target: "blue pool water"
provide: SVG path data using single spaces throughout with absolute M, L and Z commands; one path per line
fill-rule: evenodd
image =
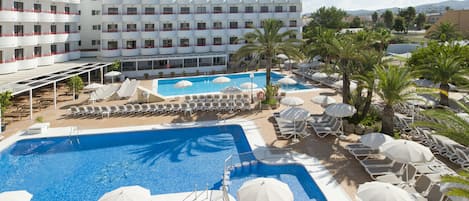
M 224 88 L 230 86 L 235 86 L 240 87 L 240 85 L 246 82 L 251 82 L 251 80 L 248 73 L 241 73 L 237 74 L 232 74 L 224 75 L 225 77 L 229 77 L 232 81 L 228 83 L 218 84 L 213 83 L 212 80 L 221 76 L 219 75 L 188 77 L 179 78 L 161 79 L 158 80 L 158 86 L 156 92 L 164 96 L 177 96 L 190 94 L 213 93 L 220 92 Z M 266 78 L 265 77 L 266 72 L 258 72 L 254 73 L 254 77 L 253 82 L 259 87 L 256 87 L 260 89 L 265 87 Z M 295 85 L 284 85 L 280 88 L 285 91 L 292 91 L 297 90 L 310 89 L 310 88 L 299 83 Z M 194 84 L 190 87 L 182 89 L 175 88 L 174 86 L 177 82 L 183 80 L 188 80 Z M 283 75 L 275 73 L 271 73 L 271 79 L 272 83 L 276 83 L 280 79 L 284 77 Z
M 250 148 L 241 127 L 236 125 L 207 127 L 141 131 L 81 136 L 77 137 L 60 137 L 19 141 L 0 153 L 0 192 L 14 190 L 26 190 L 34 194 L 33 201 L 96 201 L 105 193 L 122 186 L 135 185 L 140 185 L 151 190 L 152 194 L 158 194 L 193 191 L 196 185 L 198 189 L 219 189 L 223 172 L 224 160 L 232 154 L 250 152 Z M 282 166 L 273 166 L 260 163 L 248 169 L 233 171 L 231 181 L 230 192 L 233 196 L 244 181 L 257 177 L 273 177 L 289 184 L 295 196 L 295 201 L 326 200 L 321 192 L 303 167 L 294 165 Z M 243 155 L 242 159 L 253 160 L 253 155 Z

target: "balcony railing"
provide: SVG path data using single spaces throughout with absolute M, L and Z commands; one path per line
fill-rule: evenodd
M 0 37 L 20 37 L 31 36 L 46 35 L 50 35 L 65 34 L 80 33 L 77 31 L 71 31 L 67 32 L 43 32 L 25 33 L 18 33 L 4 34 L 0 34 Z
M 0 8 L 0 11 L 7 11 L 24 12 L 41 13 L 58 14 L 74 15 L 78 15 L 78 12 L 74 12 L 66 11 L 60 12 L 48 10 L 42 10 L 26 9 L 8 8 Z
M 77 49 L 74 49 L 76 50 L 64 51 L 51 53 L 47 53 L 39 55 L 35 55 L 19 57 L 7 59 L 2 61 L 1 59 L 0 62 L 1 63 L 10 63 L 18 61 L 29 60 L 31 59 L 45 57 L 55 55 L 64 54 L 73 52 L 77 52 L 81 50 Z
M 196 12 L 198 11 L 190 12 L 176 12 L 164 11 L 160 13 L 156 12 L 131 12 L 133 13 L 128 12 L 123 14 L 124 15 L 172 15 L 170 14 L 176 15 L 181 14 L 185 15 L 190 14 L 240 14 L 247 13 L 245 14 L 265 13 L 293 13 L 298 11 L 281 11 L 283 12 L 275 11 L 249 11 L 229 12 L 218 11 L 208 12 Z M 106 12 L 108 13 L 103 13 L 103 15 L 119 15 L 119 12 Z

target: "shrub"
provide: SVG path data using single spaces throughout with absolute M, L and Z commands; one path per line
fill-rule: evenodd
M 84 85 L 83 80 L 78 76 L 73 76 L 68 80 L 67 85 L 70 91 L 71 92 L 75 91 L 75 93 L 78 93 L 83 89 Z
M 160 72 L 158 73 L 160 78 L 162 78 L 164 74 L 162 73 L 164 72 Z

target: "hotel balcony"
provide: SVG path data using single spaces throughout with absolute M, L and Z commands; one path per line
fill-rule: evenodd
M 177 52 L 178 54 L 182 54 L 193 53 L 193 47 L 191 46 L 179 46 L 181 47 L 177 47 Z
M 146 30 L 138 33 L 140 33 L 140 38 L 148 39 L 152 38 L 151 39 L 159 37 L 158 36 L 158 32 L 155 30 Z
M 121 4 L 122 2 L 122 0 L 102 0 L 103 4 Z
M 193 15 L 194 19 L 194 20 L 199 21 L 210 21 L 211 14 L 207 13 L 197 13 Z
M 101 39 L 104 40 L 117 40 L 121 38 L 121 33 L 116 30 L 114 32 L 113 30 L 109 31 L 104 31 L 103 29 L 103 32 L 101 34 Z
M 212 44 L 210 47 L 210 50 L 213 52 L 225 52 L 226 50 L 226 46 L 225 44 L 215 45 Z
M 122 49 L 121 52 L 121 56 L 137 56 L 141 53 L 140 52 L 139 48 L 136 48 L 132 49 Z
M 143 55 L 154 55 L 158 54 L 158 48 L 154 48 L 154 47 L 152 48 L 141 48 L 140 50 L 140 54 Z
M 175 54 L 176 52 L 176 47 L 160 47 L 159 49 L 159 53 L 162 54 Z
M 258 13 L 243 13 L 243 18 L 246 19 L 258 19 Z
M 226 35 L 227 31 L 228 30 L 224 29 L 220 28 L 221 29 L 211 29 L 211 35 L 214 36 L 222 36 Z
M 159 2 L 159 0 L 141 0 L 142 2 L 142 4 L 147 5 L 151 5 L 160 3 Z
M 160 0 L 160 2 L 158 3 L 163 4 L 176 4 L 176 0 Z
M 172 30 L 166 30 L 166 31 L 164 30 L 159 32 L 159 37 L 162 38 L 176 38 L 177 34 L 177 31 L 174 29 L 170 29 Z
M 229 44 L 227 48 L 227 51 L 231 52 L 235 52 L 244 45 L 242 44 Z
M 185 13 L 179 13 L 177 16 L 178 21 L 192 21 L 194 16 L 193 14 L 187 13 L 183 14 Z
M 124 39 L 135 39 L 140 38 L 140 32 L 136 31 L 123 31 L 125 32 L 121 32 L 121 38 Z
M 44 55 L 42 56 L 37 58 L 38 60 L 38 66 L 45 66 L 54 64 L 55 60 L 55 55 L 51 55 L 50 53 L 46 55 Z
M 126 14 L 122 15 L 122 21 L 127 22 L 136 22 L 140 21 L 140 15 L 135 14 L 137 13 L 133 14 L 133 13 L 131 14 Z
M 274 18 L 274 17 L 273 13 L 267 12 L 263 13 L 258 13 L 258 17 L 259 15 L 258 19 L 262 20 Z
M 52 34 L 54 35 L 54 42 L 57 43 L 63 43 L 69 41 L 78 41 L 80 40 L 80 36 L 78 32 L 70 33 L 63 32 L 61 33 Z
M 0 36 L 0 48 L 16 47 L 21 46 L 32 46 L 41 44 L 58 43 L 62 43 L 68 41 L 78 41 L 80 38 L 78 31 L 73 33 L 50 33 L 34 34 L 32 33 L 19 35 L 17 34 L 6 34 Z
M 206 4 L 210 3 L 210 0 L 193 0 L 194 4 Z
M 158 16 L 156 13 L 154 14 L 143 14 L 140 16 L 141 20 L 141 21 L 146 22 L 148 22 L 159 21 Z
M 199 53 L 205 53 L 210 52 L 210 46 L 208 45 L 201 46 L 197 45 L 194 47 L 194 52 Z
M 160 22 L 161 21 L 171 21 L 175 22 L 177 19 L 177 15 L 175 13 L 171 14 L 167 14 L 163 13 L 159 15 Z
M 210 36 L 210 32 L 212 32 L 208 29 L 197 29 L 195 30 L 194 31 L 194 35 L 197 37 L 206 37 Z
M 193 34 L 193 31 L 190 29 L 179 29 L 177 33 L 177 36 L 180 38 L 192 38 Z
M 243 13 L 228 13 L 227 15 L 227 19 L 232 20 L 239 20 L 243 19 Z
M 228 29 L 227 32 L 231 35 L 237 36 L 240 37 L 243 35 L 243 29 L 239 28 L 230 28 L 232 29 Z
M 277 19 L 288 19 L 289 15 L 289 13 L 285 11 L 286 12 L 277 12 L 273 13 L 273 16 Z
M 116 13 L 103 13 L 102 18 L 101 18 L 103 22 L 118 22 L 122 21 L 122 16 L 120 14 Z
M 223 12 L 217 13 L 215 12 L 211 14 L 211 18 L 213 21 L 220 20 L 226 20 L 227 18 L 227 14 L 225 13 L 221 13 Z
M 120 49 L 103 49 L 99 52 L 101 52 L 101 57 L 116 57 L 121 56 L 121 54 Z
M 141 0 L 122 0 L 122 4 L 141 4 Z

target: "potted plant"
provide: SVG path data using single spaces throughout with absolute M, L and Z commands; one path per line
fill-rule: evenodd
M 268 84 L 264 90 L 265 98 L 261 103 L 262 103 L 262 109 L 274 109 L 278 108 L 279 104 L 277 99 L 276 97 L 278 93 L 279 90 L 279 86 L 270 84 L 269 86 Z
M 160 72 L 158 73 L 160 78 L 163 78 L 163 72 Z
M 170 72 L 171 77 L 175 77 L 175 72 Z
M 144 79 L 148 80 L 149 78 L 149 74 L 148 73 L 144 73 Z
M 0 102 L 1 108 L 0 106 L 1 115 L 0 117 L 2 117 L 1 120 L 0 125 L 2 129 L 0 130 L 3 131 L 6 129 L 6 124 L 3 123 L 3 119 L 4 113 L 5 113 L 7 108 L 12 104 L 11 100 L 13 96 L 11 91 L 6 91 L 1 93 L 0 94 Z
M 196 74 L 197 76 L 200 75 L 200 71 L 198 70 L 196 70 Z
M 67 83 L 67 87 L 69 88 L 70 92 L 71 92 L 75 95 L 74 98 L 74 99 L 78 99 L 79 98 L 79 94 L 82 89 L 83 89 L 84 85 L 83 80 L 78 76 L 74 76 L 70 78 Z

